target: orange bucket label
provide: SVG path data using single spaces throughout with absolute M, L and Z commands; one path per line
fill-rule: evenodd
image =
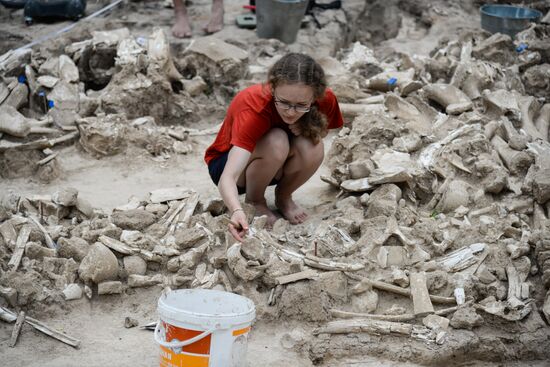
M 160 361 L 160 367 L 208 367 L 210 354 L 211 340 L 211 335 L 209 335 L 189 345 L 183 347 L 175 353 L 170 349 L 161 346 Z M 176 327 L 163 322 L 166 334 L 166 341 L 170 342 L 176 339 L 180 341 L 188 340 L 202 333 L 203 331 L 190 330 Z

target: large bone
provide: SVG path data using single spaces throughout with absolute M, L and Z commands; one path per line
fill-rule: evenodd
M 516 260 L 510 265 L 506 266 L 506 272 L 508 280 L 508 292 L 507 299 L 512 307 L 519 303 L 523 302 L 519 301 L 528 297 L 522 297 L 522 286 L 530 272 L 531 263 L 528 257 L 522 257 Z
M 450 84 L 462 90 L 469 98 L 473 100 L 481 97 L 481 91 L 494 82 L 498 74 L 498 70 L 490 63 L 483 61 L 473 61 L 469 60 L 466 62 L 461 62 L 456 68 L 452 78 Z M 464 46 L 462 51 L 465 51 Z
M 436 102 L 445 108 L 446 114 L 460 114 L 470 110 L 473 108 L 473 104 L 466 94 L 459 89 L 451 85 L 439 83 L 440 84 L 431 84 L 422 88 L 427 98 Z
M 523 96 L 519 98 L 519 105 L 521 113 L 522 128 L 526 131 L 525 132 L 531 136 L 535 139 L 540 139 L 547 140 L 547 136 L 544 135 L 538 130 L 534 121 L 535 116 L 540 109 L 540 105 L 537 101 L 534 96 Z
M 26 137 L 31 131 L 31 126 L 26 118 L 21 114 L 13 107 L 8 105 L 0 107 L 0 132 L 8 134 L 17 137 Z
M 415 316 L 424 316 L 430 314 L 434 312 L 433 306 L 431 302 L 426 283 L 426 276 L 425 272 L 414 272 L 410 274 L 410 285 L 411 295 L 413 302 L 414 312 Z
M 529 154 L 524 151 L 518 151 L 511 148 L 509 146 L 500 136 L 496 135 L 490 140 L 496 150 L 503 161 L 512 174 L 518 174 L 526 170 L 530 167 L 533 162 L 533 158 Z
M 148 41 L 147 50 L 148 57 L 158 65 L 170 81 L 179 81 L 183 79 L 183 77 L 176 68 L 170 53 L 170 46 L 167 37 L 163 30 L 159 28 L 155 28 L 151 36 Z
M 520 151 L 526 149 L 528 141 L 527 136 L 519 134 L 515 128 L 512 124 L 506 117 L 502 117 L 500 124 L 500 126 L 504 136 L 502 137 L 507 140 L 508 144 L 512 149 Z
M 427 327 L 404 323 L 379 320 L 365 319 L 352 319 L 350 320 L 338 320 L 329 322 L 324 326 L 313 331 L 314 335 L 323 334 L 337 334 L 360 333 L 364 332 L 376 335 L 384 334 L 385 335 L 393 334 L 404 335 L 414 337 L 418 337 L 424 340 L 429 339 L 430 331 Z
M 331 309 L 330 312 L 332 316 L 344 319 L 360 318 L 376 320 L 391 321 L 401 322 L 412 321 L 418 318 L 413 314 L 387 315 L 383 314 L 383 315 L 376 314 L 358 313 L 339 310 L 335 309 Z M 439 310 L 434 312 L 434 314 L 439 316 L 443 316 L 447 315 L 456 311 L 460 308 L 470 304 L 474 301 L 468 301 L 463 305 L 455 306 Z
M 345 274 L 352 279 L 357 280 L 360 282 L 352 288 L 352 293 L 357 294 L 362 293 L 368 289 L 374 288 L 401 295 L 407 297 L 411 298 L 411 290 L 387 283 L 380 281 L 373 280 L 349 273 L 346 272 Z M 449 304 L 456 304 L 456 301 L 454 297 L 447 297 L 434 295 L 430 295 L 430 299 L 432 303 Z
M 346 117 L 352 118 L 361 114 L 374 113 L 382 113 L 384 110 L 384 106 L 381 104 L 361 104 L 343 103 L 339 103 L 339 107 L 342 113 Z
M 422 113 L 417 107 L 398 96 L 394 94 L 387 94 L 385 99 L 384 104 L 389 111 L 398 118 L 406 121 L 408 126 L 422 135 L 430 135 L 432 130 L 432 125 L 431 118 Z
M 535 121 L 535 125 L 537 129 L 540 133 L 545 141 L 548 141 L 548 137 L 550 122 L 550 103 L 547 103 L 540 109 L 539 114 Z
M 517 98 L 515 94 L 506 90 L 500 89 L 492 92 L 488 90 L 483 91 L 483 100 L 487 113 L 494 118 L 505 116 L 512 120 L 513 122 L 520 121 L 521 115 Z
M 422 85 L 413 81 L 415 70 L 412 68 L 405 71 L 386 71 L 376 75 L 366 81 L 367 88 L 374 90 L 385 92 L 392 90 L 397 87 L 404 96 L 414 90 L 418 89 Z

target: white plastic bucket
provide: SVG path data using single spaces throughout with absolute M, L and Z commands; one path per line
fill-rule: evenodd
M 155 340 L 160 346 L 160 367 L 237 367 L 246 365 L 246 354 L 248 337 L 252 322 L 255 317 L 255 307 L 253 302 L 247 298 L 229 292 L 201 289 L 183 289 L 169 292 L 161 296 L 158 302 L 158 311 L 160 319 L 155 330 L 154 336 Z

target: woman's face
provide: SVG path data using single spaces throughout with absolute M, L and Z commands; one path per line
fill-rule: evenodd
M 287 124 L 291 125 L 297 122 L 304 114 L 308 112 L 314 100 L 314 92 L 311 87 L 303 84 L 284 84 L 276 87 L 272 91 L 276 109 L 283 121 Z

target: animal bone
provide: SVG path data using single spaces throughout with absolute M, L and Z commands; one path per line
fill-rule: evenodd
M 509 146 L 500 136 L 496 135 L 490 140 L 496 150 L 503 161 L 512 174 L 518 174 L 530 167 L 533 162 L 533 158 L 527 153 L 523 151 L 518 151 L 511 148 Z
M 550 103 L 546 103 L 540 110 L 537 118 L 535 121 L 535 125 L 537 129 L 540 133 L 545 141 L 548 141 L 549 137 L 550 115 Z
M 432 130 L 432 125 L 431 118 L 422 113 L 418 108 L 404 99 L 394 94 L 386 94 L 384 104 L 389 111 L 398 118 L 406 121 L 408 126 L 422 135 L 430 135 Z
M 514 122 L 520 121 L 521 113 L 517 99 L 515 94 L 506 90 L 500 89 L 492 92 L 488 90 L 483 91 L 483 102 L 485 106 L 487 114 L 494 118 L 498 118 L 504 115 Z
M 520 151 L 526 149 L 527 147 L 528 140 L 526 136 L 519 134 L 515 128 L 509 120 L 505 117 L 503 117 L 500 122 L 500 126 L 503 133 L 503 138 L 507 140 L 509 146 L 513 149 Z
M 547 140 L 547 136 L 543 135 L 537 128 L 535 124 L 534 119 L 536 114 L 540 109 L 540 105 L 537 101 L 534 96 L 523 96 L 519 98 L 519 105 L 521 113 L 522 128 L 531 136 L 535 139 L 540 139 Z
M 31 126 L 28 119 L 18 112 L 14 107 L 10 106 L 2 106 L 0 109 L 0 132 L 8 134 L 17 137 L 26 137 L 31 131 Z
M 411 297 L 411 293 L 410 289 L 404 288 L 380 281 L 373 280 L 346 272 L 345 274 L 352 279 L 357 280 L 361 282 L 353 287 L 352 292 L 354 294 L 358 294 L 363 292 L 367 289 L 374 288 L 401 295 L 407 297 Z M 454 297 L 446 297 L 440 296 L 430 295 L 431 302 L 443 304 L 456 304 L 456 301 Z
M 441 84 L 429 84 L 422 89 L 428 99 L 432 100 L 444 107 L 447 114 L 460 114 L 470 110 L 473 108 L 473 104 L 466 94 L 454 86 L 440 83 Z

